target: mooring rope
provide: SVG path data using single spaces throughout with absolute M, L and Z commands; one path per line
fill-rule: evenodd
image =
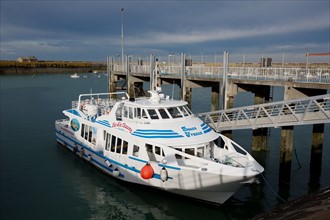
M 266 179 L 264 175 L 261 173 L 260 174 L 264 180 L 264 181 L 274 195 L 279 198 L 279 199 L 285 203 L 288 203 L 288 201 L 284 199 L 277 193 L 275 191 L 270 184 Z

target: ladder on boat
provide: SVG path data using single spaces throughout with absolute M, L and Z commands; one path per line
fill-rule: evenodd
M 249 129 L 254 129 L 270 127 L 276 127 L 302 125 L 311 124 L 330 123 L 330 94 L 315 96 L 306 98 L 282 101 L 249 106 L 229 109 L 211 112 L 201 113 L 197 115 L 217 132 L 226 130 Z

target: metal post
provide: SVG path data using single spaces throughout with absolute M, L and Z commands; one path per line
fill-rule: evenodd
M 228 101 L 227 92 L 227 86 L 228 82 L 227 78 L 228 70 L 228 63 L 229 55 L 227 51 L 224 51 L 223 61 L 224 75 L 222 88 L 223 94 L 223 109 L 227 109 L 227 99 Z
M 185 55 L 183 52 L 181 55 L 181 85 L 182 99 L 185 99 L 186 94 L 185 81 Z
M 124 8 L 122 8 L 121 11 L 121 32 L 122 46 L 122 66 L 124 63 L 124 34 L 123 19 L 123 14 Z
M 150 54 L 150 58 L 149 56 L 150 62 L 150 90 L 153 90 L 154 86 L 155 85 L 153 84 L 158 82 L 154 82 L 154 74 L 153 76 L 155 65 L 154 67 L 154 62 L 155 58 L 153 54 Z

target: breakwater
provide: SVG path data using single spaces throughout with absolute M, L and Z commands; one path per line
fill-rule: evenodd
M 99 71 L 105 71 L 106 67 L 105 63 L 99 62 L 71 61 L 46 61 L 28 62 L 6 61 L 0 61 L 0 75 L 26 75 L 30 74 L 51 73 L 73 73 L 92 72 L 96 70 Z

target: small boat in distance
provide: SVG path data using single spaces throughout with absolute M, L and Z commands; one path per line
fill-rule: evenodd
M 80 77 L 77 73 L 75 73 L 69 76 L 72 78 L 79 78 Z
M 85 94 L 79 95 L 78 100 L 72 102 L 72 108 L 63 111 L 66 118 L 55 121 L 57 142 L 102 171 L 115 178 L 132 183 L 148 186 L 176 194 L 215 204 L 222 204 L 234 194 L 244 184 L 253 182 L 256 176 L 263 172 L 264 168 L 243 148 L 230 139 L 216 132 L 190 110 L 186 101 L 170 99 L 161 92 L 161 88 L 152 86 L 149 97 L 131 98 L 124 92 Z

